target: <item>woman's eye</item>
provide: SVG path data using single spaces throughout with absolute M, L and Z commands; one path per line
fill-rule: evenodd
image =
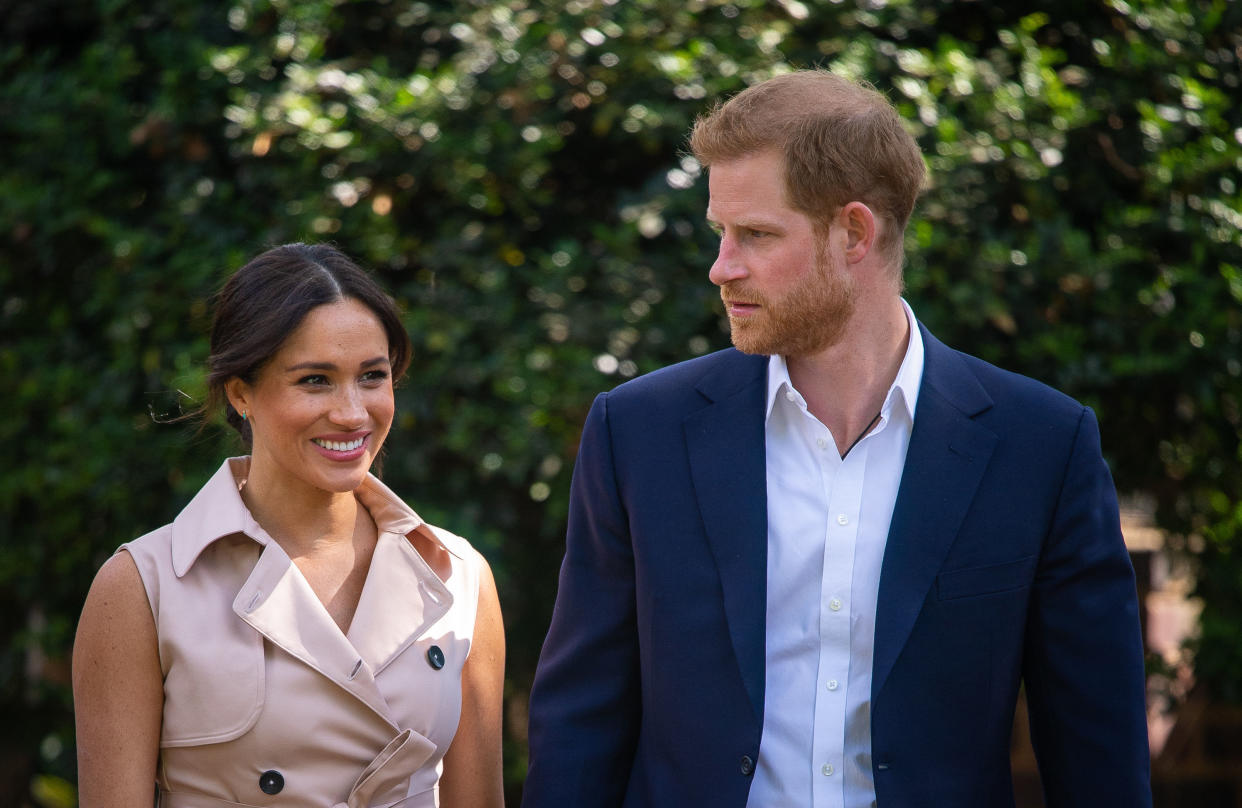
M 301 378 L 298 382 L 301 385 L 317 386 L 322 385 L 326 385 L 328 381 L 325 375 L 319 374 L 313 374 Z
M 373 370 L 363 374 L 362 379 L 365 382 L 369 382 L 376 383 L 381 382 L 388 378 L 389 374 L 386 370 Z

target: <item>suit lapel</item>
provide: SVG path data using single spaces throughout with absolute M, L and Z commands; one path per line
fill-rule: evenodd
M 925 365 L 914 425 L 882 565 L 876 621 L 873 693 L 879 693 L 907 638 L 973 499 L 996 442 L 996 435 L 972 419 L 991 406 L 991 399 L 961 359 L 924 329 Z M 692 476 L 712 553 L 718 566 L 733 649 L 758 721 L 762 721 L 764 688 L 767 542 L 767 512 L 764 414 L 767 358 L 738 354 L 697 386 L 710 403 L 684 420 Z
M 718 567 L 731 640 L 745 686 L 759 722 L 763 715 L 765 644 L 767 531 L 764 412 L 767 358 L 735 354 L 729 362 L 699 383 L 699 391 L 712 403 L 684 420 L 692 477 L 711 550 Z
M 991 400 L 960 357 L 924 330 L 925 364 L 911 437 L 885 550 L 878 592 L 872 694 L 878 694 L 902 649 L 979 486 L 996 441 L 996 435 L 973 420 L 974 416 L 991 406 Z

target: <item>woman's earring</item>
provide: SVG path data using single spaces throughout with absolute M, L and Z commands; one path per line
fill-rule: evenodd
M 243 421 L 247 421 L 248 419 L 248 412 L 243 410 L 241 414 L 241 417 Z

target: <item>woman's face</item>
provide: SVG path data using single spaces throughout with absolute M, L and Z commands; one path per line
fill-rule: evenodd
M 301 486 L 332 493 L 351 492 L 363 482 L 388 433 L 394 416 L 394 399 L 388 342 L 383 326 L 373 312 L 357 300 L 347 299 L 313 308 L 274 356 L 261 369 L 252 385 L 234 377 L 225 386 L 232 407 L 247 417 L 253 434 L 251 480 L 293 493 Z

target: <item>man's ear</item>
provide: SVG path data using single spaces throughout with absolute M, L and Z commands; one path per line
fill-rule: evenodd
M 837 225 L 843 229 L 846 237 L 845 258 L 849 263 L 858 263 L 874 249 L 878 235 L 879 221 L 867 205 L 858 201 L 852 201 L 843 206 L 837 216 Z

